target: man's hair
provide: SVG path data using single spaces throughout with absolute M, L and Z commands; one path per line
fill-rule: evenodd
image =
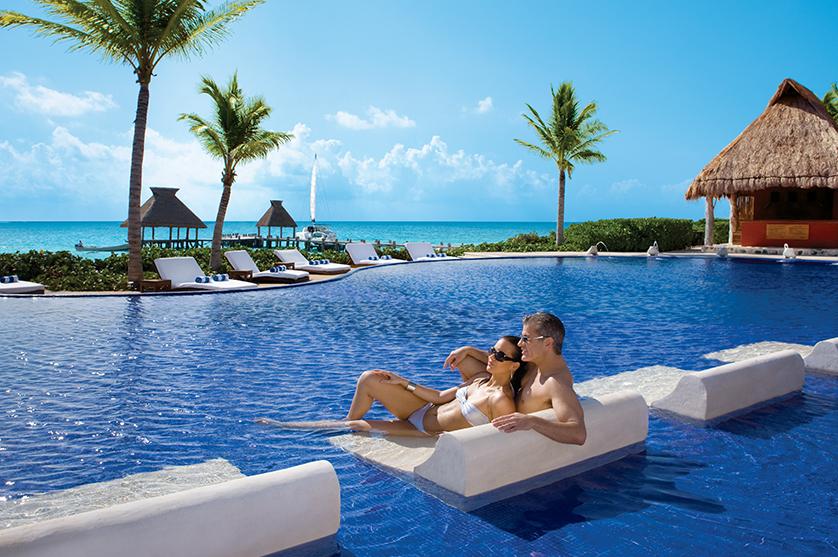
M 565 328 L 561 320 L 556 316 L 547 312 L 537 312 L 523 317 L 523 324 L 533 326 L 539 335 L 554 339 L 553 349 L 556 354 L 561 354 L 563 342 L 565 335 Z

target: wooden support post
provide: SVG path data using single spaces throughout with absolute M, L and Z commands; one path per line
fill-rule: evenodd
M 704 246 L 710 246 L 714 245 L 714 211 L 713 196 L 706 196 L 706 203 L 705 227 Z
M 735 236 L 739 228 L 739 217 L 738 210 L 737 195 L 733 194 L 729 196 L 730 208 L 730 221 L 729 240 L 729 244 L 733 246 Z

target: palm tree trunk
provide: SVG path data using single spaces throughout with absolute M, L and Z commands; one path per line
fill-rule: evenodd
M 138 97 L 136 113 L 129 186 L 128 223 L 128 233 L 129 255 L 127 277 L 130 285 L 137 288 L 143 277 L 142 258 L 141 219 L 140 211 L 142 188 L 142 176 L 144 152 L 144 145 L 150 93 L 148 83 L 141 82 Z
M 225 171 L 224 176 L 222 181 L 223 185 L 222 195 L 220 201 L 213 234 L 210 266 L 213 272 L 218 272 L 222 271 L 221 258 L 221 242 L 223 230 L 223 225 L 226 217 L 226 213 L 231 193 L 231 187 L 234 179 L 231 172 Z
M 564 170 L 560 170 L 559 176 L 558 199 L 556 234 L 556 247 L 557 247 L 564 243 L 564 211 L 565 189 L 565 174 Z

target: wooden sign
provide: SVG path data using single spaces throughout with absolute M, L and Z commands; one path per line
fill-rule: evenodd
M 766 224 L 766 239 L 771 240 L 809 240 L 809 224 Z

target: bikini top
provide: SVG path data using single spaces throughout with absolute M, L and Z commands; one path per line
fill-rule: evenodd
M 490 422 L 489 418 L 471 402 L 468 399 L 467 386 L 463 386 L 458 389 L 455 396 L 460 405 L 462 416 L 473 426 L 484 425 Z

